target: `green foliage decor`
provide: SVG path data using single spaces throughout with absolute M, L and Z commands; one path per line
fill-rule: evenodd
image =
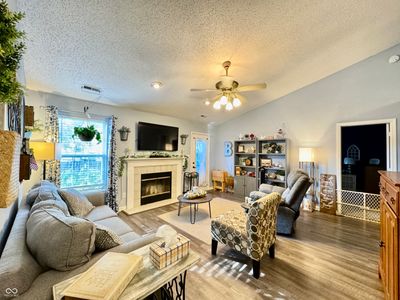
M 96 138 L 98 144 L 101 143 L 101 137 L 100 132 L 97 131 L 93 125 L 89 125 L 91 126 L 81 127 L 74 127 L 74 133 L 72 137 L 75 138 L 75 137 L 79 137 L 81 141 L 90 141 L 94 139 L 92 138 Z
M 17 24 L 24 16 L 24 14 L 19 12 L 13 12 L 9 10 L 7 2 L 4 0 L 0 0 L 0 103 L 15 103 L 23 93 L 22 87 L 17 80 L 17 72 L 25 47 L 24 43 L 22 41 L 24 37 L 24 32 L 17 29 Z

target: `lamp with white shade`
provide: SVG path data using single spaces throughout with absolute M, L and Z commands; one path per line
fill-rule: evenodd
M 309 176 L 312 181 L 312 184 L 309 189 L 306 196 L 309 196 L 311 199 L 311 203 L 309 203 L 305 209 L 308 210 L 312 211 L 314 209 L 315 191 L 315 149 L 310 147 L 302 147 L 300 148 L 299 149 L 299 168 L 303 170 L 308 173 Z

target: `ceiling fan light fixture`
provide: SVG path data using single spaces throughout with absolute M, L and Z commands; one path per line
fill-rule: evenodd
M 221 105 L 226 105 L 228 103 L 228 99 L 227 96 L 223 95 L 220 99 L 219 101 Z
M 219 110 L 221 107 L 221 103 L 218 101 L 217 101 L 213 104 L 213 108 L 217 110 Z
M 228 111 L 231 111 L 233 108 L 233 104 L 230 102 L 229 101 L 226 105 L 225 109 Z
M 232 103 L 234 107 L 239 107 L 241 104 L 241 102 L 239 98 L 236 97 L 234 98 Z

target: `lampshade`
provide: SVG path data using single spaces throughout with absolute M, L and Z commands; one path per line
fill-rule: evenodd
M 36 160 L 41 161 L 48 160 L 52 160 L 56 159 L 56 150 L 55 143 L 40 141 L 30 141 L 29 146 L 33 151 L 34 156 Z
M 314 152 L 314 148 L 299 148 L 299 162 L 313 162 L 315 161 Z

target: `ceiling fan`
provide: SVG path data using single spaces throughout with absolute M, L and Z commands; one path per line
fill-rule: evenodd
M 233 79 L 233 77 L 229 76 L 228 73 L 229 68 L 231 65 L 231 61 L 225 61 L 222 65 L 224 68 L 226 73 L 225 76 L 221 76 L 221 80 L 215 84 L 215 89 L 197 89 L 193 88 L 189 91 L 196 92 L 218 92 L 218 95 L 212 99 L 213 103 L 213 108 L 219 110 L 223 106 L 225 106 L 225 109 L 229 111 L 236 107 L 240 106 L 244 98 L 238 93 L 264 89 L 267 87 L 266 83 L 252 84 L 251 85 L 239 86 L 239 83 Z M 207 103 L 210 104 L 210 102 Z

